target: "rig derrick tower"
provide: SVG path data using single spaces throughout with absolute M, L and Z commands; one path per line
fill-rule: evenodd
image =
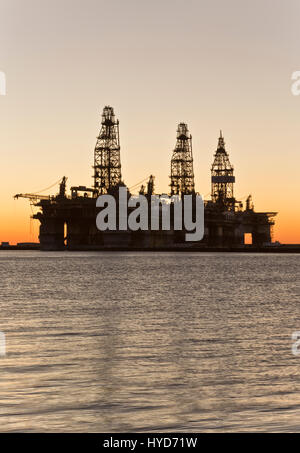
M 188 130 L 187 124 L 183 123 L 179 123 L 177 131 L 177 139 L 175 149 L 174 149 L 171 161 L 171 184 L 170 182 L 171 190 L 171 195 L 178 195 L 193 194 L 195 190 L 193 164 L 192 141 L 192 137 Z
M 211 168 L 211 180 L 212 186 L 211 197 L 213 202 L 218 204 L 222 208 L 225 210 L 234 211 L 235 209 L 234 187 L 235 179 L 234 173 L 234 169 L 230 162 L 228 153 L 226 152 L 224 139 L 222 135 L 222 131 L 220 131 L 220 136 L 218 142 L 218 147 L 214 157 L 214 161 Z
M 94 152 L 94 191 L 95 195 L 105 194 L 113 191 L 121 182 L 121 170 L 120 151 L 119 128 L 119 121 L 115 119 L 114 111 L 112 107 L 106 105 L 103 110 L 101 128 L 96 144 Z

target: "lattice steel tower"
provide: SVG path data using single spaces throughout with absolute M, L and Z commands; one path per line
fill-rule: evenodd
M 229 157 L 225 149 L 225 144 L 224 139 L 222 135 L 222 131 L 220 131 L 220 136 L 218 142 L 218 146 L 217 150 L 215 154 L 215 158 L 211 169 L 211 173 L 212 193 L 211 192 L 212 201 L 219 204 L 223 207 L 228 210 L 234 210 L 235 208 L 234 188 L 235 178 L 233 173 L 234 169 L 230 162 Z
M 179 123 L 177 131 L 177 139 L 176 146 L 173 152 L 171 163 L 171 195 L 181 195 L 194 193 L 195 188 L 194 183 L 193 158 L 192 149 L 192 137 L 188 130 L 187 124 L 183 123 Z
M 94 151 L 94 188 L 96 194 L 103 194 L 108 193 L 118 186 L 121 182 L 120 144 L 119 137 L 119 121 L 115 119 L 114 111 L 112 107 L 106 105 L 103 110 L 101 128 Z

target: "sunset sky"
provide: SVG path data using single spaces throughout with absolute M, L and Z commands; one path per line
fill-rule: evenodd
M 101 113 L 104 105 L 112 105 L 120 122 L 122 177 L 129 187 L 151 174 L 155 175 L 156 192 L 169 191 L 170 158 L 175 144 L 177 123 L 187 122 L 193 138 L 194 166 L 196 190 L 207 197 L 210 191 L 210 170 L 220 129 L 222 129 L 236 178 L 235 196 L 243 202 L 248 194 L 252 194 L 256 211 L 279 211 L 274 239 L 288 243 L 300 243 L 300 152 L 300 97 L 291 94 L 292 73 L 300 69 L 300 0 L 113 0 L 0 0 L 0 70 L 6 74 L 7 94 L 0 97 L 1 206 L 0 241 L 16 242 L 37 240 L 38 221 L 30 221 L 31 210 L 28 200 L 14 200 L 12 195 L 22 192 L 36 192 L 49 186 L 64 175 L 68 176 L 68 185 L 92 185 L 93 151 L 100 126 Z

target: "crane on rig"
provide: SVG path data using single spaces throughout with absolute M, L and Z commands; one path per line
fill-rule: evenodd
M 47 195 L 41 195 L 29 193 L 24 193 L 26 194 L 17 194 L 13 197 L 16 199 L 21 198 L 26 198 L 33 202 L 37 201 L 38 200 L 43 200 L 50 199 L 51 197 L 50 195 L 46 196 Z
M 54 198 L 53 196 L 47 195 L 41 195 L 37 193 L 24 193 L 26 194 L 19 193 L 21 194 L 16 194 L 13 199 L 24 198 L 29 199 L 31 203 L 35 203 L 39 200 L 50 200 Z M 66 178 L 65 176 L 50 186 L 40 191 L 41 192 L 45 191 L 51 188 L 59 183 L 59 194 L 56 196 L 63 197 L 65 196 L 66 186 L 67 176 Z

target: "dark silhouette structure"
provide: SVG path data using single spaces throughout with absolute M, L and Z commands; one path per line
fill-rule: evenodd
M 103 110 L 101 128 L 96 144 L 94 152 L 94 190 L 96 195 L 109 193 L 121 184 L 121 168 L 120 151 L 119 128 L 119 121 L 115 119 L 114 111 L 112 107 L 106 105 Z
M 193 163 L 192 144 L 192 137 L 188 130 L 187 124 L 183 123 L 179 123 L 177 131 L 177 139 L 175 149 L 174 149 L 171 161 L 171 195 L 178 195 L 191 194 L 195 192 Z
M 66 176 L 60 182 L 59 191 L 56 196 L 46 196 L 34 194 L 19 194 L 14 197 L 26 197 L 39 211 L 32 217 L 40 221 L 40 230 L 39 239 L 42 250 L 129 250 L 133 249 L 146 250 L 166 249 L 171 250 L 185 249 L 200 250 L 238 250 L 250 248 L 257 249 L 267 248 L 272 242 L 272 230 L 277 212 L 255 212 L 251 196 L 247 197 L 245 209 L 242 203 L 234 198 L 234 188 L 235 178 L 222 133 L 220 135 L 211 170 L 211 181 L 212 185 L 211 200 L 205 201 L 205 234 L 202 241 L 185 243 L 184 238 L 185 232 L 159 230 L 155 231 L 99 231 L 96 226 L 96 217 L 99 210 L 96 206 L 97 195 L 106 194 L 117 195 L 119 186 L 125 186 L 121 179 L 121 171 L 119 129 L 119 123 L 115 118 L 113 107 L 106 106 L 103 111 L 101 127 L 94 153 L 94 184 L 91 188 L 84 186 L 72 186 L 70 196 L 66 192 Z M 171 195 L 183 196 L 187 194 L 195 194 L 192 146 L 192 138 L 185 123 L 180 123 L 178 127 L 176 145 L 172 155 L 170 181 Z M 154 176 L 151 175 L 146 186 L 142 185 L 138 191 L 150 200 L 154 192 Z M 252 245 L 245 245 L 245 234 L 252 236 Z
M 233 173 L 234 169 L 230 162 L 229 157 L 225 149 L 225 144 L 224 139 L 222 135 L 222 131 L 220 131 L 220 136 L 218 142 L 218 146 L 212 166 L 211 171 L 211 181 L 212 183 L 211 198 L 213 202 L 218 204 L 226 210 L 234 211 L 235 207 L 234 190 L 235 177 Z

